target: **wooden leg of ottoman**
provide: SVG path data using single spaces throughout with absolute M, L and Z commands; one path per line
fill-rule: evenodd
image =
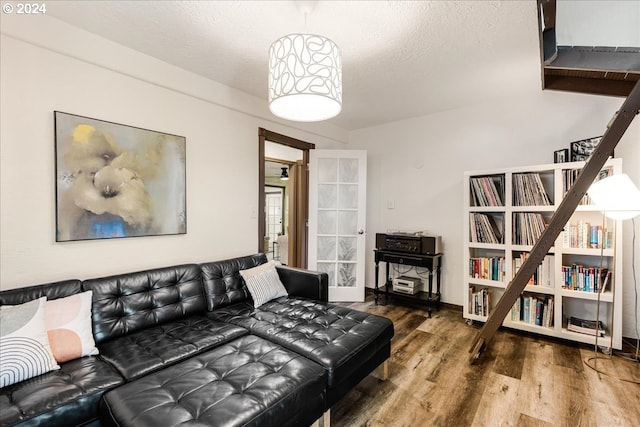
M 330 409 L 324 413 L 322 417 L 316 420 L 310 427 L 330 427 Z
M 382 381 L 386 381 L 389 377 L 389 369 L 390 371 L 389 363 L 389 359 L 386 359 L 382 364 L 378 366 L 372 374 L 375 377 L 381 380 Z

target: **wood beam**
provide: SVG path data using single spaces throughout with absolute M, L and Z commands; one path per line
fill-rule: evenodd
M 550 222 L 532 249 L 529 255 L 505 290 L 493 311 L 473 341 L 469 351 L 471 353 L 470 362 L 475 362 L 480 356 L 501 324 L 509 311 L 526 286 L 528 281 L 544 258 L 598 174 L 635 117 L 640 111 L 640 82 L 636 82 L 635 86 L 609 125 L 596 149 L 592 154 L 573 185 L 563 199 L 552 217 Z

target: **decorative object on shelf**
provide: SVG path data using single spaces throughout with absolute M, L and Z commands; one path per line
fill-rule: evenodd
M 281 170 L 282 170 L 280 178 L 280 180 L 285 180 L 283 181 L 289 180 L 288 168 L 286 167 L 282 167 Z
M 56 178 L 56 242 L 161 235 L 186 234 L 186 141 L 184 137 L 56 111 L 54 115 L 55 120 Z
M 573 142 L 570 143 L 570 161 L 586 161 L 596 148 L 600 142 L 602 136 L 595 137 L 586 139 Z
M 560 149 L 562 150 L 558 150 L 554 151 L 554 163 L 561 163 L 568 162 L 569 160 L 569 150 L 567 149 Z
M 601 321 L 581 319 L 576 317 L 569 317 L 567 329 L 571 331 L 595 336 L 604 337 L 605 332 L 604 325 Z
M 268 82 L 269 108 L 274 115 L 289 120 L 304 122 L 311 122 L 329 119 L 339 114 L 342 107 L 342 62 L 340 50 L 334 42 L 323 36 L 311 34 L 288 34 L 276 40 L 269 49 L 269 75 Z

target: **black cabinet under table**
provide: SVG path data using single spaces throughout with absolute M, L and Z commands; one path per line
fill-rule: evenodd
M 405 253 L 379 249 L 374 249 L 375 259 L 375 284 L 374 293 L 375 303 L 377 306 L 380 294 L 385 296 L 385 303 L 389 301 L 389 297 L 414 303 L 426 304 L 427 311 L 430 318 L 433 308 L 439 309 L 440 299 L 441 298 L 440 289 L 442 254 L 425 254 Z M 428 269 L 428 291 L 421 291 L 414 295 L 393 291 L 391 279 L 389 273 L 389 264 L 399 264 L 417 267 L 422 267 Z M 386 263 L 386 269 L 384 289 L 380 289 L 378 284 L 379 272 L 379 264 L 381 261 Z M 436 278 L 436 291 L 433 293 L 433 278 L 435 272 Z

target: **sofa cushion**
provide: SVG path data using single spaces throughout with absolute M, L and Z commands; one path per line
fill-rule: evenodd
M 269 262 L 246 270 L 239 270 L 252 297 L 254 303 L 254 307 L 258 307 L 271 300 L 288 295 L 277 273 L 274 261 Z
M 266 340 L 250 335 L 233 341 L 111 391 L 105 395 L 100 410 L 103 425 L 146 427 L 189 425 L 198 426 L 296 426 L 309 425 L 323 414 L 325 371 L 318 365 L 296 354 Z
M 267 262 L 267 257 L 263 254 L 255 254 L 249 256 L 239 257 L 227 260 L 204 263 L 200 265 L 202 273 L 207 302 L 207 307 L 209 311 L 240 302 L 249 300 L 250 296 L 246 286 L 240 275 L 239 271 L 252 268 Z
M 0 306 L 0 388 L 58 369 L 60 369 L 53 355 L 47 334 L 45 318 L 46 297 L 42 297 L 35 300 L 16 305 L 6 305 Z
M 201 277 L 200 268 L 194 264 L 187 264 L 88 280 L 82 283 L 83 290 L 93 290 L 93 330 L 96 344 L 146 328 L 202 312 L 206 309 L 206 304 Z
M 125 378 L 130 381 L 169 365 L 180 361 L 201 352 L 249 333 L 246 329 L 230 324 L 215 321 L 203 316 L 190 316 L 190 317 L 163 324 L 126 335 L 100 344 L 99 349 L 104 359 L 116 367 Z
M 327 303 L 295 298 L 281 298 L 267 303 L 256 309 L 248 303 L 242 303 L 216 310 L 207 314 L 212 318 L 241 326 L 247 329 L 252 333 L 281 345 L 302 355 L 318 363 L 327 369 L 329 386 L 335 385 L 355 371 L 373 354 L 383 347 L 388 345 L 394 334 L 393 322 L 386 318 Z
M 51 427 L 62 426 L 83 425 L 97 419 L 98 408 L 100 399 L 105 391 L 124 383 L 123 378 L 110 366 L 96 356 L 91 356 L 78 359 L 61 364 L 61 369 L 0 389 L 0 425 L 5 426 L 17 424 L 23 422 L 31 426 L 44 426 Z

